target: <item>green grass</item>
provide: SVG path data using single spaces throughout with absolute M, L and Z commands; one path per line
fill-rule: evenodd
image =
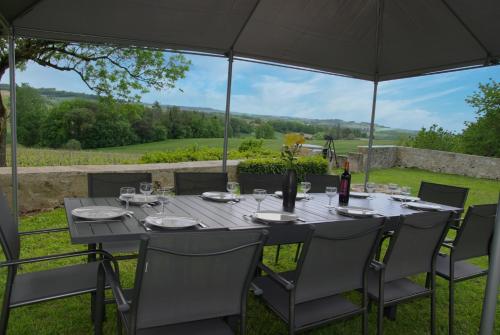
M 91 334 L 92 330 L 89 315 L 89 297 L 82 296 L 24 307 L 13 310 L 10 321 L 9 334 L 37 334 L 42 335 L 63 334 Z M 399 184 L 412 186 L 415 193 L 421 180 L 425 180 L 471 187 L 468 204 L 485 203 L 493 203 L 497 201 L 500 188 L 500 182 L 450 175 L 434 173 L 412 169 L 390 169 L 374 171 L 371 175 L 372 180 L 379 183 L 394 182 Z M 456 335 L 478 334 L 480 316 L 486 278 L 479 278 L 457 284 L 456 289 Z M 421 299 L 399 306 L 396 322 L 385 320 L 385 334 L 391 335 L 408 334 L 428 334 L 429 312 L 429 299 Z M 22 257 L 31 257 L 75 250 L 81 250 L 85 247 L 71 244 L 67 232 L 42 236 L 22 237 Z M 273 335 L 286 334 L 286 326 L 258 300 L 251 297 L 249 301 L 248 316 L 248 335 Z M 64 227 L 66 221 L 63 208 L 35 215 L 22 217 L 20 230 L 31 230 L 52 227 Z M 438 334 L 447 334 L 447 281 L 437 279 L 437 312 Z M 332 324 L 307 333 L 315 335 L 346 334 L 360 334 L 360 319 L 356 318 Z M 278 271 L 294 268 L 293 258 L 295 251 L 295 246 L 285 246 L 282 250 L 279 266 L 275 267 Z M 131 286 L 133 282 L 134 261 L 120 262 L 124 286 Z M 43 269 L 72 262 L 67 260 L 21 267 L 21 272 Z M 107 311 L 108 318 L 105 324 L 105 334 L 114 334 L 115 314 L 110 305 Z M 275 252 L 274 246 L 265 249 L 265 262 L 272 265 Z M 375 307 L 370 314 L 370 334 L 375 334 Z M 473 263 L 483 266 L 487 265 L 487 258 L 478 258 Z M 354 182 L 362 181 L 362 174 L 353 175 Z M 5 279 L 5 271 L 2 269 L 2 285 Z M 500 328 L 497 327 L 495 334 L 500 334 Z M 500 312 L 497 312 L 497 320 L 500 320 Z M 416 278 L 423 283 L 423 277 Z
M 223 138 L 191 138 L 189 139 L 174 139 L 157 142 L 133 145 L 119 147 L 103 148 L 97 150 L 107 152 L 132 153 L 141 153 L 156 151 L 163 151 L 187 148 L 197 145 L 201 147 L 213 147 L 222 148 L 223 144 Z M 369 144 L 367 140 L 338 140 L 335 143 L 338 154 L 342 154 L 352 151 L 357 151 L 357 146 Z M 276 139 L 268 140 L 264 140 L 264 147 L 269 149 L 280 150 L 282 145 L 282 138 L 279 134 Z M 230 149 L 238 149 L 239 146 L 246 138 L 230 138 L 228 144 Z M 390 144 L 395 144 L 395 140 L 376 140 L 375 144 L 385 145 Z M 326 141 L 318 140 L 307 140 L 306 144 L 315 144 L 323 146 Z

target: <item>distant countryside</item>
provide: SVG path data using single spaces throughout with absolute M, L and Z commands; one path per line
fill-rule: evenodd
M 224 133 L 224 112 L 213 109 L 176 106 L 162 106 L 157 103 L 152 104 L 130 103 L 101 99 L 93 95 L 42 88 L 37 89 L 24 84 L 17 88 L 18 130 L 18 166 L 82 165 L 91 164 L 126 164 L 221 159 Z M 341 154 L 357 150 L 357 145 L 368 145 L 369 124 L 335 119 L 331 120 L 304 119 L 242 114 L 236 112 L 231 115 L 229 134 L 229 158 L 247 158 L 259 156 L 277 157 L 282 145 L 282 134 L 289 132 L 300 132 L 306 134 L 308 144 L 325 145 L 324 135 L 334 137 L 337 153 Z M 400 143 L 416 133 L 412 131 L 395 129 L 376 125 L 375 144 L 393 144 Z M 1 85 L 2 96 L 5 102 L 8 95 L 8 86 Z

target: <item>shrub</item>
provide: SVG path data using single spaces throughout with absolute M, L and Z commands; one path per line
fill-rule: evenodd
M 70 139 L 63 147 L 64 149 L 71 150 L 80 150 L 82 149 L 80 141 L 74 139 Z
M 241 142 L 240 147 L 239 145 L 238 151 L 242 152 L 247 151 L 262 151 L 263 147 L 263 140 L 261 139 L 256 139 L 250 138 Z
M 447 151 L 451 151 L 460 152 L 461 144 L 461 139 L 460 135 L 447 131 L 440 127 L 435 124 L 428 129 L 423 128 L 417 133 L 415 137 L 409 139 L 407 143 L 410 146 L 417 148 L 437 150 Z
M 255 159 L 250 159 L 240 162 L 237 169 L 239 173 L 268 174 L 284 174 L 286 170 L 286 164 L 283 160 L 276 158 L 257 158 Z M 326 160 L 319 156 L 312 156 L 310 157 L 300 157 L 296 163 L 298 176 L 302 181 L 306 174 L 326 174 L 328 171 L 328 164 Z

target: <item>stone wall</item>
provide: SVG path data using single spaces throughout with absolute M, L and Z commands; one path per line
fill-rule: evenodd
M 416 168 L 435 172 L 461 175 L 473 177 L 500 180 L 500 158 L 488 157 L 441 151 L 397 146 L 373 146 L 372 162 L 371 167 L 375 169 L 379 169 L 395 167 Z M 360 146 L 357 153 L 349 153 L 347 156 L 351 163 L 352 171 L 363 171 L 367 158 L 368 146 Z
M 194 172 L 220 172 L 222 163 L 218 161 L 203 161 L 196 162 L 126 165 L 93 165 L 38 167 L 18 167 L 18 175 L 19 189 L 18 193 L 19 201 L 19 208 L 21 213 L 44 209 L 54 208 L 62 205 L 64 197 L 80 197 L 87 196 L 87 173 L 129 172 L 151 172 L 153 181 L 158 181 L 163 185 L 173 185 L 173 171 Z M 11 168 L 0 168 L 0 188 L 11 200 Z M 227 162 L 229 179 L 236 180 L 236 168 L 239 161 L 231 160 Z

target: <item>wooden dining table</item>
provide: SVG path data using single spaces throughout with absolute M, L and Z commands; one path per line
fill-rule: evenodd
M 241 195 L 239 201 L 226 203 L 212 201 L 193 195 L 173 196 L 165 207 L 165 213 L 169 215 L 195 218 L 202 224 L 194 228 L 200 231 L 213 230 L 267 229 L 269 232 L 268 245 L 298 243 L 303 241 L 305 225 L 357 219 L 338 214 L 334 209 L 328 207 L 329 200 L 326 194 L 310 194 L 310 200 L 298 200 L 294 208 L 299 220 L 289 224 L 264 224 L 253 220 L 251 216 L 257 209 L 257 204 L 252 195 Z M 130 206 L 129 210 L 134 214 L 110 221 L 88 221 L 76 218 L 72 214 L 72 210 L 83 206 L 102 205 L 121 207 L 125 206 L 123 202 L 116 198 L 65 198 L 64 202 L 71 241 L 76 244 L 86 244 L 93 249 L 101 243 L 118 241 L 139 240 L 141 235 L 148 234 L 153 231 L 145 228 L 143 221 L 146 217 L 161 211 L 161 205 L 153 206 Z M 410 215 L 419 211 L 402 206 L 401 202 L 393 200 L 389 195 L 381 193 L 373 193 L 369 199 L 351 198 L 348 205 L 373 209 L 381 216 L 386 217 L 384 230 L 393 230 L 398 223 L 401 215 Z M 261 210 L 282 210 L 282 200 L 274 195 L 268 195 L 261 205 Z M 440 210 L 462 212 L 462 208 L 441 205 Z M 338 195 L 332 199 L 332 206 L 338 206 Z M 161 229 L 155 229 L 165 234 L 175 230 Z

